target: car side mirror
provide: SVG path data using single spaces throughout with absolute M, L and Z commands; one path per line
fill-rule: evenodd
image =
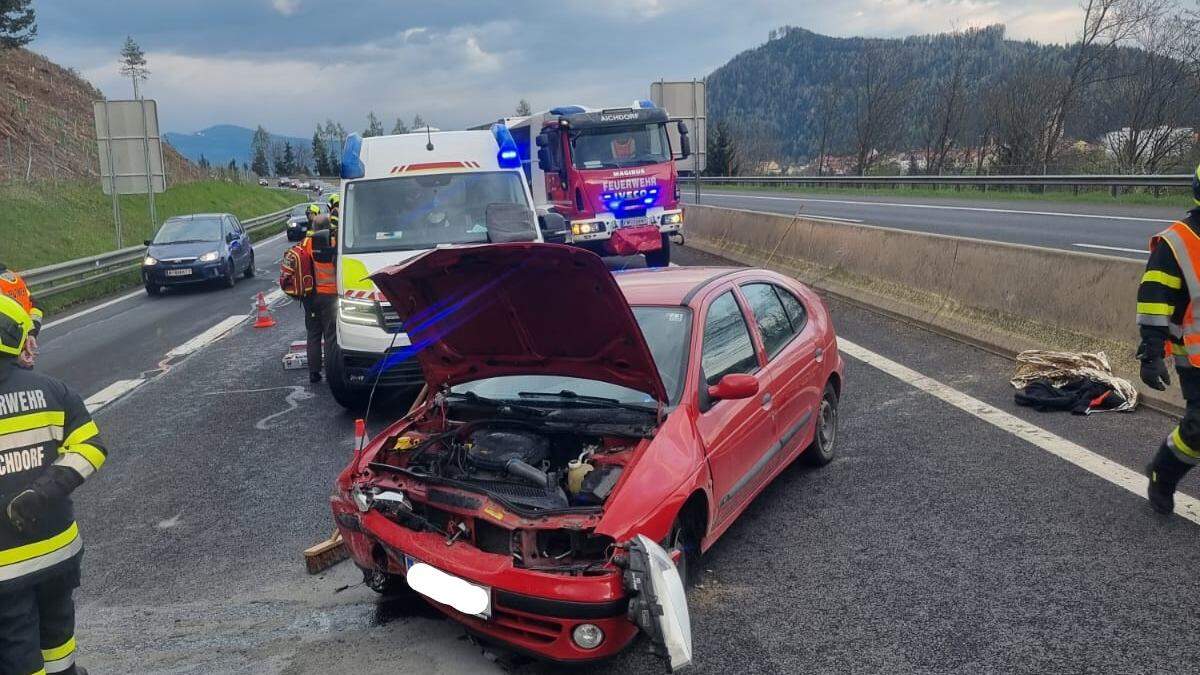
M 232 232 L 227 232 L 225 236 L 225 242 L 233 244 L 237 239 L 237 235 Z
M 753 375 L 738 373 L 726 374 L 716 385 L 709 386 L 707 391 L 710 399 L 717 400 L 736 400 L 750 398 L 758 394 L 759 386 L 757 378 Z
M 550 173 L 557 172 L 558 168 L 554 161 L 550 146 L 551 144 L 550 135 L 544 132 L 536 136 L 535 141 L 538 148 L 537 152 L 539 167 L 543 172 Z
M 151 239 L 147 239 L 143 241 L 144 246 L 150 247 L 152 244 L 153 243 Z
M 543 240 L 550 243 L 565 243 L 566 239 L 566 220 L 560 213 L 550 212 L 538 217 L 539 225 L 543 235 Z
M 681 119 L 677 124 L 680 140 L 680 159 L 688 159 L 691 155 L 691 148 L 690 139 L 687 126 Z

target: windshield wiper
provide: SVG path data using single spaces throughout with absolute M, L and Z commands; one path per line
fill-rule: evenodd
M 562 390 L 558 392 L 518 392 L 518 396 L 525 398 L 553 398 L 573 403 L 637 411 L 637 412 L 652 413 L 656 412 L 657 407 L 620 402 L 615 399 L 596 396 L 582 395 L 570 390 Z
M 545 417 L 548 413 L 544 410 L 507 401 L 480 396 L 474 392 L 452 393 L 445 394 L 445 399 L 454 399 L 473 404 L 482 405 L 498 408 L 500 412 L 507 412 L 536 417 Z
M 161 245 L 179 244 L 194 243 L 205 243 L 211 240 L 193 239 L 186 239 L 184 240 L 177 240 L 166 242 L 156 242 L 156 244 Z

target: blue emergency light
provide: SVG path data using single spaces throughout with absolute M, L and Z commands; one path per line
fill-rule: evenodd
M 654 103 L 651 100 L 642 99 L 635 102 L 635 107 L 645 109 L 651 109 L 655 107 Z
M 549 111 L 551 115 L 564 116 L 583 113 L 586 111 L 583 107 L 576 105 L 569 105 L 567 106 L 561 106 L 553 108 Z
M 362 178 L 365 174 L 365 167 L 360 157 L 362 139 L 356 132 L 349 135 L 345 143 L 341 165 L 341 179 L 355 179 Z
M 516 143 L 506 125 L 497 123 L 493 125 L 491 129 L 499 148 L 497 159 L 498 163 L 501 168 L 519 168 L 521 165 L 521 161 Z

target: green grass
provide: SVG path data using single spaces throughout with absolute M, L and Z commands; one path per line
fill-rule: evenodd
M 840 187 L 725 185 L 704 184 L 700 191 L 716 189 L 723 191 L 772 192 L 829 195 L 868 196 L 903 198 L 928 198 L 959 199 L 979 201 L 1038 201 L 1137 206 L 1155 206 L 1185 210 L 1193 207 L 1190 194 L 1180 190 L 1162 189 L 1162 196 L 1156 196 L 1146 189 L 1136 189 L 1114 197 L 1105 189 L 1081 190 L 1077 195 L 1070 189 L 1048 189 L 1042 192 L 1001 188 L 990 186 L 986 191 L 976 187 L 962 187 L 961 191 L 950 187 L 940 188 L 928 187 Z M 686 178 L 681 180 L 680 187 L 687 194 L 693 189 Z
M 111 198 L 102 193 L 98 183 L 86 182 L 26 184 L 13 183 L 0 184 L 0 199 L 4 213 L 0 221 L 0 240 L 6 244 L 0 249 L 0 260 L 18 271 L 113 250 L 116 244 Z M 260 187 L 254 184 L 203 181 L 175 186 L 155 197 L 158 221 L 174 215 L 204 212 L 229 212 L 246 219 L 279 210 L 305 200 L 301 193 Z M 124 246 L 137 245 L 152 235 L 146 197 L 127 195 L 120 198 Z

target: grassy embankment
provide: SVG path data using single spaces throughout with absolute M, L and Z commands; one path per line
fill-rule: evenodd
M 0 219 L 0 260 L 18 271 L 109 251 L 116 249 L 115 231 L 110 197 L 103 195 L 97 182 L 69 182 L 65 183 L 0 183 L 0 203 L 4 203 L 4 217 Z M 203 181 L 174 186 L 155 197 L 158 221 L 174 215 L 205 212 L 228 212 L 245 219 L 276 211 L 305 200 L 301 193 L 265 188 L 250 184 L 215 181 Z M 123 246 L 137 245 L 152 236 L 146 196 L 121 196 Z M 54 296 L 42 303 L 47 311 L 59 310 L 66 306 L 102 296 L 138 284 L 137 275 L 131 274 L 107 279 L 84 288 Z
M 705 184 L 700 191 L 751 192 L 793 193 L 799 194 L 884 197 L 901 199 L 912 198 L 956 199 L 975 201 L 1036 201 L 1139 206 L 1155 206 L 1185 210 L 1193 207 L 1190 192 L 1163 188 L 1156 197 L 1150 189 L 1139 189 L 1123 192 L 1114 198 L 1106 189 L 1080 190 L 1077 194 L 1068 188 L 1061 189 L 1049 188 L 1041 192 L 993 187 L 985 191 L 980 188 L 965 186 L 958 190 L 953 187 L 890 187 L 886 185 L 862 187 L 743 185 L 726 184 L 721 185 Z M 691 184 L 687 178 L 682 178 L 681 187 L 685 194 L 691 194 Z

